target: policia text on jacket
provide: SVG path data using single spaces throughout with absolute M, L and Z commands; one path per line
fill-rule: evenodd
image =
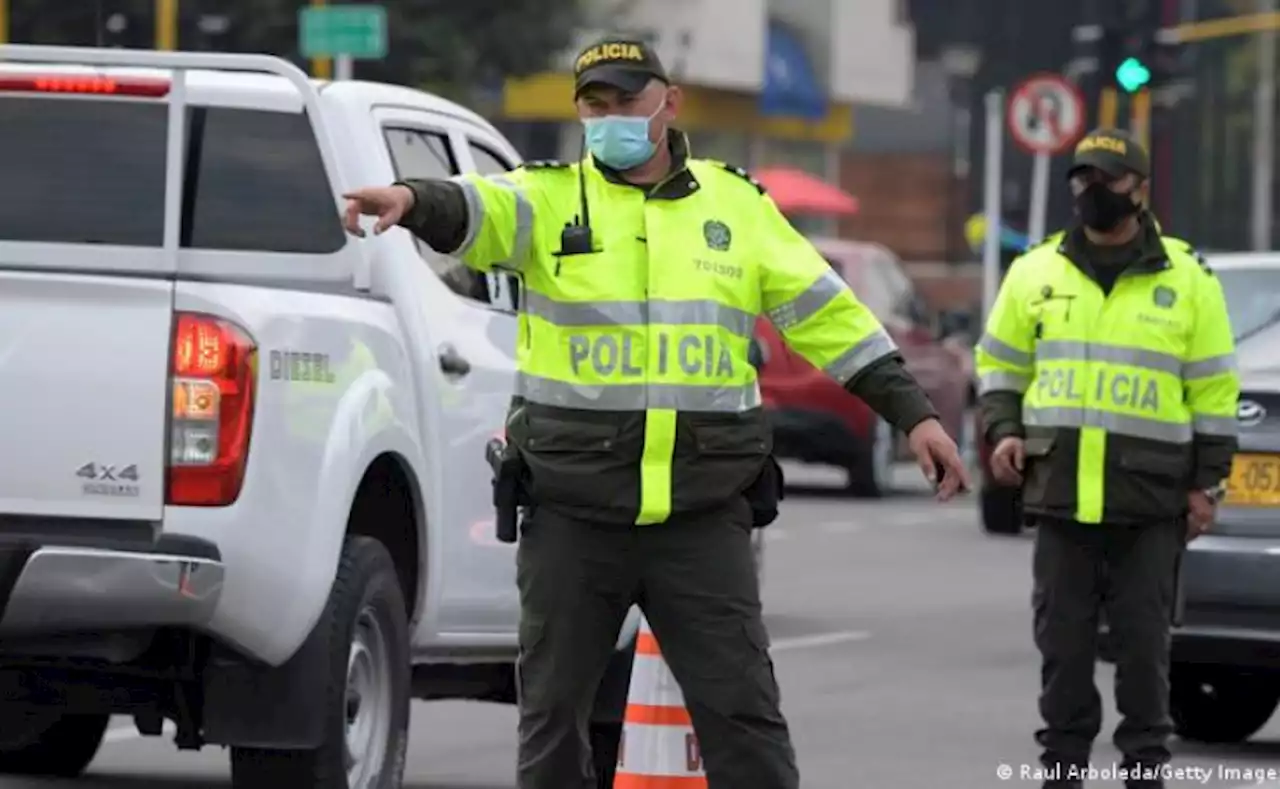
M 576 99 L 589 155 L 579 162 L 533 162 L 501 176 L 419 181 L 353 193 L 346 224 L 358 233 L 358 213 L 379 215 L 378 228 L 400 222 L 438 251 L 454 255 L 477 271 L 501 268 L 522 277 L 517 383 L 506 434 L 527 470 L 523 483 L 529 507 L 520 536 L 517 562 L 521 601 L 519 786 L 523 789 L 578 789 L 595 786 L 583 736 L 588 712 L 627 609 L 640 604 L 685 695 L 712 789 L 797 789 L 800 780 L 768 655 L 750 529 L 775 517 L 781 481 L 748 347 L 758 315 L 767 315 L 793 347 L 909 434 L 924 467 L 944 469 L 939 491 L 947 496 L 966 485 L 964 466 L 885 330 L 743 170 L 690 157 L 685 136 L 671 127 L 681 100 L 653 52 L 642 42 L 612 40 L 590 47 L 578 61 Z

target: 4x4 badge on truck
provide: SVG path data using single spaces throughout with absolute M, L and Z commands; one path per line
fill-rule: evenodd
M 136 464 L 130 464 L 118 470 L 115 465 L 90 463 L 83 464 L 76 472 L 76 476 L 86 480 L 82 485 L 82 493 L 86 495 L 94 495 L 118 497 L 139 497 L 140 489 L 136 482 L 140 479 Z

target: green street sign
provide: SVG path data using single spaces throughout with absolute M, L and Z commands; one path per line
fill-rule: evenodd
M 299 12 L 299 44 L 302 56 L 310 58 L 341 57 L 345 56 L 355 59 L 381 59 L 387 54 L 387 24 L 385 7 L 372 5 L 328 5 L 303 7 Z
M 1116 81 L 1126 92 L 1131 93 L 1138 91 L 1149 83 L 1151 79 L 1150 69 L 1137 58 L 1130 57 L 1122 62 L 1117 68 L 1115 72 Z

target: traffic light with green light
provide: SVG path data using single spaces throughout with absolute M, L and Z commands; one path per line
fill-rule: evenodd
M 1115 70 L 1115 78 L 1118 85 L 1126 92 L 1131 94 L 1137 92 L 1149 84 L 1152 76 L 1150 68 L 1141 60 L 1135 57 L 1128 57 L 1119 64 Z

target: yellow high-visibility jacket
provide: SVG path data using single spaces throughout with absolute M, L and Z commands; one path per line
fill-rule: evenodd
M 1025 434 L 1027 460 L 1023 496 L 1027 510 L 1088 523 L 1155 520 L 1180 516 L 1186 507 L 1186 492 L 1215 485 L 1227 476 L 1236 441 L 1239 384 L 1232 333 L 1220 282 L 1186 242 L 1162 236 L 1147 222 L 1147 253 L 1123 271 L 1108 294 L 1099 285 L 1077 235 L 1059 234 L 1024 254 L 1011 265 L 977 348 L 980 399 L 989 440 Z

